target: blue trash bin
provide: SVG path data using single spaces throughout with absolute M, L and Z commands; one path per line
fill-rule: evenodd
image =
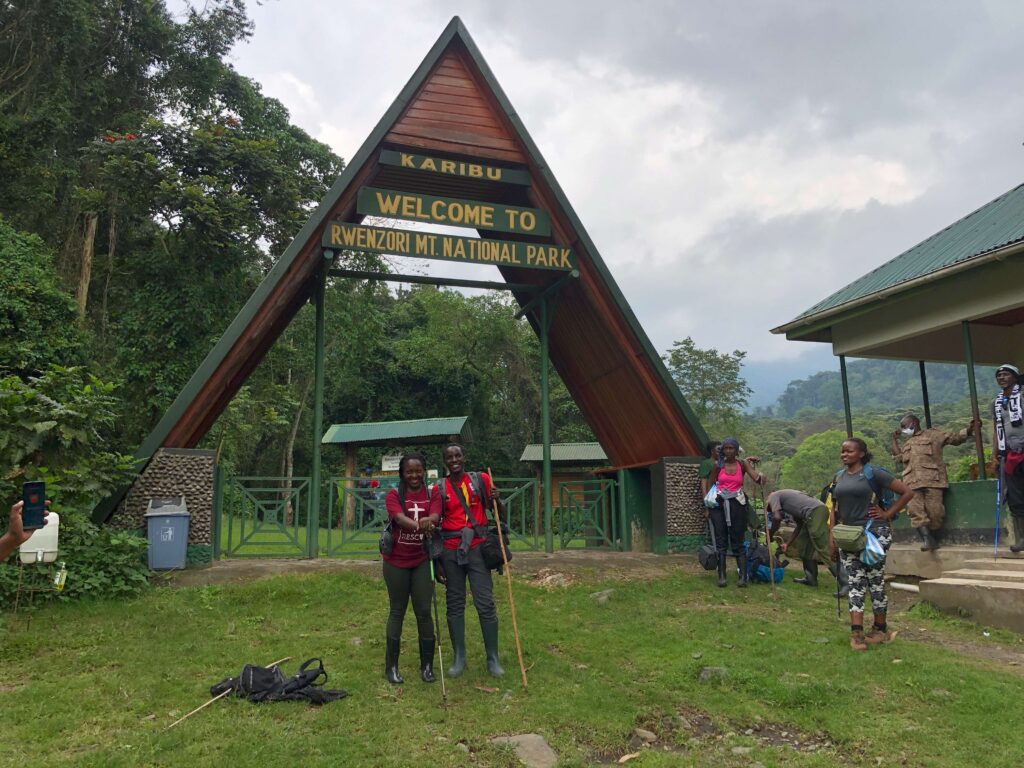
M 183 496 L 165 498 L 155 498 L 150 500 L 145 515 L 149 542 L 148 565 L 151 570 L 168 570 L 184 568 L 186 563 L 189 522 L 190 514 Z

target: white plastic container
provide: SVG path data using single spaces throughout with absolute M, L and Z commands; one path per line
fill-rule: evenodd
M 28 541 L 21 545 L 19 549 L 21 563 L 25 564 L 40 563 L 51 563 L 57 561 L 58 551 L 59 527 L 59 514 L 51 511 L 46 518 L 46 523 L 43 528 L 36 530 Z

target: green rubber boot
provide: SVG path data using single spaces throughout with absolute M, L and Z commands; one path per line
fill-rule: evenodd
M 499 660 L 498 647 L 498 621 L 490 623 L 486 623 L 481 622 L 481 627 L 486 654 L 487 665 L 488 671 L 492 677 L 500 678 L 505 674 Z
M 465 625 L 465 617 L 463 615 L 456 617 L 449 617 L 447 621 L 448 625 L 449 633 L 452 643 L 454 658 L 448 672 L 449 677 L 454 678 L 459 676 L 464 672 L 466 664 Z

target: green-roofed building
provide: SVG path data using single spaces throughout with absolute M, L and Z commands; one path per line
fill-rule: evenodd
M 367 422 L 332 425 L 322 437 L 322 444 L 336 444 L 356 447 L 376 445 L 382 446 L 436 444 L 455 439 L 468 441 L 472 438 L 467 424 L 468 416 L 460 416 L 377 422 Z
M 974 366 L 1024 362 L 1024 184 L 1002 195 L 826 297 L 772 332 L 793 340 L 829 343 L 840 360 L 848 434 L 852 431 L 845 358 L 851 357 L 918 361 L 926 423 L 930 427 L 926 363 L 962 363 L 969 382 L 974 413 L 987 419 L 989 398 L 996 393 L 994 381 L 974 382 Z M 947 533 L 963 541 L 992 543 L 994 482 L 954 483 L 947 494 Z M 935 558 L 929 569 L 916 575 L 935 576 L 939 560 Z M 981 430 L 984 440 L 991 437 L 991 427 L 989 423 Z M 985 480 L 984 460 L 977 462 L 981 480 Z M 982 444 L 975 445 L 980 459 Z

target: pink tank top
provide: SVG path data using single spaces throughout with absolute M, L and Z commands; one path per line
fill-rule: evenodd
M 737 492 L 741 490 L 743 486 L 743 472 L 742 467 L 737 461 L 734 474 L 727 474 L 727 465 L 721 466 L 718 476 L 717 483 L 719 490 L 733 492 Z

